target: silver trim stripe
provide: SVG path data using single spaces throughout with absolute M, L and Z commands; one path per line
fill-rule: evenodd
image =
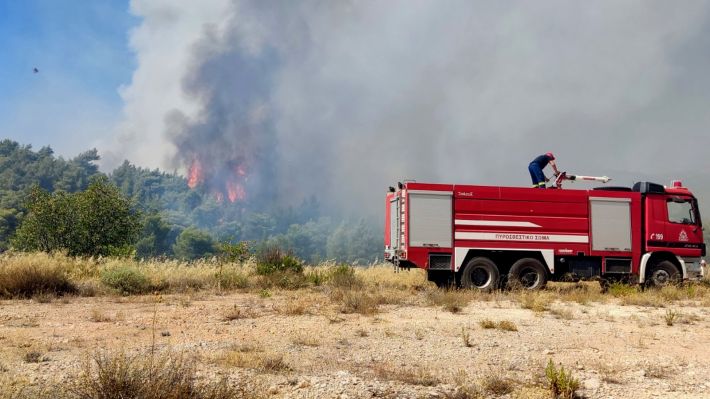
M 454 221 L 456 225 L 483 226 L 513 227 L 543 227 L 539 225 L 531 222 L 523 221 L 507 221 L 485 220 L 466 220 L 458 219 Z
M 455 239 L 464 240 L 508 241 L 521 242 L 531 241 L 534 242 L 554 242 L 577 243 L 589 243 L 589 236 L 585 235 L 559 235 L 551 234 L 529 233 L 502 233 L 480 232 L 455 232 Z

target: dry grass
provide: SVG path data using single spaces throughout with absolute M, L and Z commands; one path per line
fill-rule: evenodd
M 69 391 L 81 398 L 105 398 L 168 399 L 189 398 L 200 399 L 253 398 L 261 396 L 258 389 L 240 384 L 234 384 L 224 380 L 201 384 L 197 384 L 194 362 L 183 354 L 166 353 L 150 356 L 129 356 L 124 353 L 113 354 L 99 353 L 86 363 L 83 371 L 77 379 L 72 382 Z
M 410 368 L 395 367 L 389 364 L 383 363 L 378 363 L 373 368 L 374 373 L 377 378 L 382 380 L 397 381 L 412 385 L 427 386 L 436 386 L 441 383 L 440 379 L 428 372 L 425 366 Z
M 286 362 L 281 354 L 266 352 L 263 347 L 247 343 L 245 344 L 237 344 L 232 346 L 214 358 L 215 362 L 224 367 L 232 367 L 250 369 L 268 373 L 275 373 L 292 370 Z
M 69 262 L 63 262 L 65 257 L 57 256 L 59 261 L 55 263 L 55 257 L 45 254 L 24 254 L 20 255 L 3 255 L 0 259 L 0 298 L 31 298 L 37 295 L 60 295 L 68 293 L 74 293 L 78 290 L 75 284 L 71 279 L 68 272 L 70 267 Z
M 574 312 L 570 309 L 558 306 L 556 307 L 551 307 L 550 309 L 550 313 L 555 317 L 559 319 L 570 320 L 574 319 Z
M 522 308 L 531 310 L 537 313 L 541 313 L 550 309 L 551 305 L 555 300 L 555 296 L 554 293 L 547 291 L 522 291 L 518 293 L 517 298 Z
M 468 329 L 464 327 L 461 328 L 461 333 L 462 341 L 465 347 L 472 347 L 473 343 L 471 341 L 470 333 Z
M 472 295 L 471 291 L 461 290 L 430 289 L 432 290 L 427 291 L 426 296 L 427 301 L 430 306 L 441 306 L 443 309 L 452 313 L 459 313 L 472 301 Z
M 316 347 L 320 346 L 320 342 L 315 336 L 303 334 L 299 334 L 291 338 L 291 342 L 295 345 L 300 346 L 312 347 Z
M 231 321 L 241 319 L 253 318 L 254 317 L 253 313 L 249 310 L 245 308 L 238 307 L 236 304 L 224 311 L 223 316 L 223 321 Z
M 496 322 L 492 320 L 488 319 L 483 319 L 478 322 L 480 326 L 485 329 L 497 329 L 505 331 L 518 331 L 517 325 L 513 322 L 508 320 L 503 320 Z
M 304 289 L 327 295 L 339 312 L 369 315 L 377 313 L 382 305 L 397 305 L 422 304 L 439 307 L 451 313 L 460 313 L 473 301 L 512 302 L 538 313 L 549 311 L 556 317 L 570 320 L 574 315 L 553 304 L 569 302 L 584 304 L 613 301 L 623 305 L 654 307 L 667 307 L 674 302 L 683 307 L 690 304 L 710 305 L 710 284 L 702 282 L 671 286 L 653 290 L 640 290 L 635 286 L 617 283 L 610 286 L 608 292 L 602 293 L 598 282 L 564 283 L 551 282 L 546 289 L 534 292 L 524 291 L 500 291 L 485 293 L 469 290 L 453 290 L 435 289 L 426 279 L 425 271 L 419 269 L 395 273 L 389 265 L 375 265 L 368 267 L 354 267 L 326 262 L 314 267 L 306 267 L 304 272 L 280 272 L 264 275 L 257 275 L 255 260 L 248 260 L 243 263 L 226 263 L 215 260 L 205 260 L 188 263 L 174 260 L 148 261 L 109 258 L 91 259 L 72 258 L 62 255 L 7 253 L 0 256 L 0 298 L 33 298 L 39 302 L 51 302 L 55 296 L 70 293 L 86 296 L 104 295 L 116 292 L 130 295 L 156 292 L 169 293 L 213 292 L 218 293 L 233 290 L 247 290 L 267 298 L 275 293 L 292 292 L 291 299 L 273 310 L 282 315 L 297 315 L 314 313 L 313 308 L 321 306 L 321 302 L 308 300 Z
M 512 392 L 514 388 L 513 382 L 509 379 L 505 377 L 500 373 L 491 373 L 482 378 L 481 384 L 485 391 L 489 394 L 499 396 L 506 395 Z
M 114 318 L 104 311 L 98 308 L 93 308 L 89 319 L 94 322 L 113 322 Z

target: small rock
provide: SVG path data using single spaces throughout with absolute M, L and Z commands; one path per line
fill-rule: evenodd
M 601 384 L 599 379 L 595 378 L 592 378 L 585 380 L 583 384 L 585 389 L 594 391 L 599 389 L 599 388 Z
M 162 331 L 161 334 L 162 337 L 167 337 L 171 336 L 171 333 L 168 331 Z

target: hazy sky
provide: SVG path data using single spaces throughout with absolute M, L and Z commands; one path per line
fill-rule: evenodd
M 0 66 L 0 135 L 38 146 L 50 143 L 60 154 L 71 155 L 95 145 L 103 155 L 106 169 L 127 158 L 139 165 L 184 170 L 194 156 L 232 163 L 247 156 L 253 181 L 275 185 L 287 199 L 316 193 L 349 209 L 379 210 L 383 189 L 400 179 L 528 186 L 527 163 L 540 152 L 555 151 L 562 169 L 576 174 L 608 175 L 624 186 L 642 178 L 666 183 L 677 176 L 703 196 L 709 195 L 710 145 L 710 1 L 492 1 L 449 0 L 329 1 L 135 0 L 130 3 L 116 1 L 104 6 L 87 6 L 87 2 L 32 1 L 0 5 L 0 47 L 9 61 Z M 30 73 L 35 64 L 41 73 Z

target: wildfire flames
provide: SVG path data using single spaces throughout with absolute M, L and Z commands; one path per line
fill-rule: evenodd
M 226 197 L 231 203 L 245 200 L 247 195 L 246 190 L 244 185 L 248 179 L 246 166 L 241 163 L 232 168 L 220 168 L 210 167 L 210 165 L 204 166 L 202 161 L 196 157 L 194 157 L 188 170 L 187 183 L 190 188 L 194 188 L 201 184 L 205 183 L 212 192 L 217 202 L 222 203 Z

